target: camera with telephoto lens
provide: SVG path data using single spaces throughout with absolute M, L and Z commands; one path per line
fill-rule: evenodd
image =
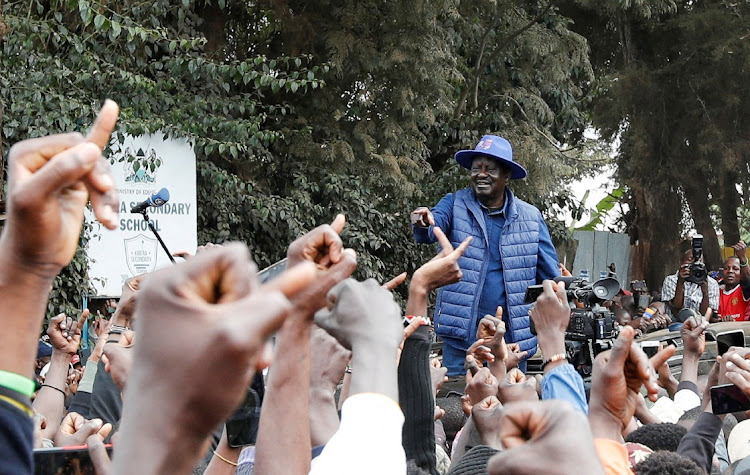
M 611 348 L 616 335 L 614 314 L 600 304 L 616 296 L 620 290 L 620 283 L 614 278 L 605 278 L 592 283 L 582 279 L 576 279 L 572 277 L 556 277 L 555 282 L 565 282 L 567 299 L 571 309 L 570 321 L 566 330 L 565 338 L 568 361 L 575 367 L 582 376 L 590 375 L 592 366 L 593 358 L 600 352 Z M 533 303 L 543 291 L 542 285 L 532 285 L 527 288 L 525 303 Z M 530 318 L 530 329 L 532 334 L 536 335 L 534 320 Z M 576 308 L 576 301 L 583 303 L 583 308 Z
M 684 280 L 699 285 L 706 281 L 708 274 L 707 269 L 704 263 L 700 261 L 702 255 L 703 241 L 702 235 L 695 235 L 692 239 L 692 249 L 693 263 L 689 266 L 690 275 Z

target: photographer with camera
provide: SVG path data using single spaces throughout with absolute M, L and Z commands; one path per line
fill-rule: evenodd
M 667 276 L 664 280 L 662 290 L 662 300 L 668 304 L 667 308 L 672 317 L 676 317 L 682 308 L 690 308 L 704 315 L 708 308 L 718 309 L 719 303 L 719 286 L 716 280 L 707 275 L 706 268 L 702 258 L 702 237 L 696 236 L 693 240 L 691 249 L 684 253 L 681 265 L 675 274 Z

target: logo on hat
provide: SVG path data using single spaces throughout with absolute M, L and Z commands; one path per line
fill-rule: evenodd
M 476 146 L 476 150 L 487 150 L 491 148 L 492 144 L 492 140 L 488 138 L 478 142 L 480 143 Z

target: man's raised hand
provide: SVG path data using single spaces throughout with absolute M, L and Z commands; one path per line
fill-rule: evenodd
M 346 279 L 331 290 L 328 295 L 328 308 L 320 311 L 315 315 L 315 323 L 337 339 L 340 344 L 350 350 L 359 343 L 370 342 L 377 340 L 393 345 L 394 353 L 403 340 L 404 332 L 400 318 L 401 312 L 389 291 L 383 288 L 372 278 L 364 282 L 358 282 L 352 279 Z
M 315 267 L 311 264 L 299 264 L 267 284 L 258 287 L 255 269 L 245 245 L 231 244 L 201 254 L 184 263 L 157 272 L 149 276 L 139 292 L 137 311 L 139 315 L 139 336 L 134 355 L 133 368 L 128 380 L 125 411 L 133 410 L 128 417 L 123 417 L 123 432 L 130 431 L 124 439 L 137 439 L 142 430 L 157 429 L 151 426 L 179 416 L 184 437 L 203 437 L 230 414 L 242 399 L 260 360 L 268 338 L 280 327 L 293 307 L 289 300 L 305 290 L 315 278 Z
M 740 240 L 739 242 L 731 246 L 735 250 L 735 254 L 739 259 L 743 263 L 747 264 L 747 246 L 744 241 Z
M 482 343 L 488 347 L 496 359 L 503 362 L 508 358 L 509 354 L 508 347 L 505 342 L 504 338 L 506 331 L 505 324 L 502 319 L 503 312 L 502 307 L 498 306 L 495 316 L 486 315 L 480 320 L 477 331 L 477 338 L 484 341 Z
M 525 374 L 517 368 L 510 369 L 503 380 L 499 381 L 498 392 L 498 398 L 504 404 L 517 401 L 539 401 L 539 396 L 537 390 L 537 381 L 534 377 L 527 378 Z
M 634 413 L 641 387 L 645 385 L 649 397 L 654 401 L 659 390 L 652 364 L 658 367 L 674 353 L 674 347 L 669 347 L 661 351 L 650 361 L 643 351 L 634 342 L 634 329 L 625 325 L 616 341 L 612 350 L 600 353 L 594 361 L 589 416 L 592 428 L 596 437 L 602 437 L 620 441 L 622 431 L 630 421 Z
M 504 406 L 504 415 L 500 423 L 499 436 L 504 450 L 490 459 L 488 466 L 488 474 L 495 475 L 510 473 L 516 474 L 569 473 L 603 474 L 604 472 L 595 449 L 591 432 L 587 426 L 585 417 L 568 403 L 560 401 L 546 401 L 542 402 L 517 402 Z
M 462 277 L 462 272 L 458 264 L 458 260 L 464 253 L 472 239 L 470 236 L 462 242 L 459 247 L 454 249 L 451 243 L 439 227 L 434 227 L 433 231 L 441 247 L 441 252 L 432 259 L 420 267 L 414 274 L 412 278 L 413 283 L 430 291 L 446 285 L 460 281 Z
M 529 314 L 535 325 L 536 329 L 538 335 L 545 334 L 564 335 L 570 320 L 570 309 L 565 291 L 565 286 L 563 282 L 557 283 L 550 280 L 543 281 L 543 292 L 537 299 L 535 303 L 530 309 Z M 545 354 L 545 357 L 553 356 Z
M 56 135 L 19 142 L 10 149 L 8 159 L 9 188 L 8 193 L 8 218 L 2 244 L 16 260 L 18 266 L 29 268 L 48 276 L 53 276 L 72 259 L 78 243 L 86 202 L 91 199 L 94 212 L 99 221 L 110 229 L 116 228 L 118 203 L 114 182 L 107 163 L 101 156 L 116 122 L 119 111 L 117 104 L 108 100 L 104 105 L 87 139 L 76 133 Z
M 68 318 L 64 313 L 52 318 L 49 323 L 47 333 L 50 338 L 50 342 L 55 350 L 66 353 L 71 356 L 77 352 L 80 346 L 82 326 L 89 314 L 89 310 L 85 309 L 82 313 L 78 321 Z
M 290 268 L 305 261 L 314 262 L 319 269 L 324 270 L 339 262 L 344 248 L 340 236 L 346 222 L 346 218 L 343 214 L 339 214 L 330 225 L 321 225 L 292 242 L 288 248 L 287 257 L 288 261 L 287 266 Z
M 503 415 L 503 407 L 499 400 L 493 395 L 487 397 L 478 403 L 472 405 L 471 412 L 472 419 L 481 439 L 483 444 L 498 450 L 502 450 L 502 444 L 500 440 L 500 427 Z
M 61 423 L 57 433 L 54 437 L 55 446 L 60 447 L 85 445 L 90 436 L 95 435 L 102 441 L 108 436 L 112 429 L 112 424 L 108 423 L 104 424 L 100 418 L 88 420 L 78 413 L 72 412 L 67 414 Z
M 709 321 L 712 311 L 709 307 L 705 318 L 698 317 L 698 322 L 695 317 L 689 317 L 683 324 L 680 331 L 684 346 L 684 351 L 696 354 L 698 356 L 702 355 L 705 350 L 706 339 L 705 332 L 709 325 Z
M 464 393 L 468 395 L 472 405 L 477 404 L 489 396 L 497 396 L 498 390 L 498 381 L 492 374 L 488 368 L 481 368 L 474 376 L 469 371 L 466 375 L 466 385 Z
M 313 314 L 325 306 L 327 293 L 338 283 L 351 276 L 356 269 L 357 264 L 356 253 L 351 249 L 344 249 L 339 235 L 345 224 L 345 215 L 339 214 L 331 225 L 323 225 L 316 228 L 295 240 L 288 248 L 288 269 L 301 263 L 310 262 L 315 264 L 317 271 L 317 277 L 314 282 L 292 300 L 298 312 L 307 315 L 312 319 Z
M 412 225 L 416 227 L 420 227 L 424 228 L 435 224 L 434 217 L 429 208 L 425 207 L 419 207 L 410 213 L 410 221 Z
M 548 359 L 555 355 L 565 354 L 565 333 L 570 320 L 571 310 L 567 300 L 564 282 L 556 283 L 550 280 L 545 280 L 542 285 L 544 290 L 529 311 L 529 316 L 533 320 L 538 338 L 539 347 L 545 359 Z M 545 368 L 545 373 L 564 363 L 563 359 L 549 363 Z

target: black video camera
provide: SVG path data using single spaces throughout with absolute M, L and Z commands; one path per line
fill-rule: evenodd
M 571 277 L 559 277 L 554 280 L 566 282 L 567 299 L 571 306 L 571 317 L 566 333 L 566 339 L 576 341 L 586 341 L 592 339 L 606 339 L 614 337 L 614 315 L 605 308 L 599 305 L 615 296 L 620 290 L 620 283 L 615 278 L 607 278 L 591 283 L 582 279 L 575 279 Z M 542 285 L 532 285 L 527 288 L 525 303 L 533 303 L 543 291 Z M 532 319 L 529 326 L 532 334 L 536 335 L 536 329 Z M 584 304 L 584 308 L 576 308 L 574 304 L 576 300 Z
M 692 249 L 693 263 L 689 266 L 690 274 L 686 279 L 686 281 L 699 285 L 706 281 L 708 274 L 707 269 L 704 263 L 700 261 L 702 255 L 703 241 L 703 236 L 699 234 L 692 237 Z
M 583 376 L 591 374 L 593 358 L 600 352 L 612 347 L 611 342 L 616 336 L 614 314 L 600 304 L 611 299 L 619 293 L 621 284 L 614 278 L 607 278 L 591 283 L 583 279 L 576 279 L 572 277 L 556 277 L 555 282 L 565 281 L 566 287 L 567 299 L 571 308 L 570 321 L 566 330 L 566 352 L 570 363 L 574 365 L 579 373 Z M 527 288 L 525 299 L 526 303 L 533 303 L 543 291 L 542 285 L 532 285 Z M 530 318 L 530 329 L 532 334 L 536 335 L 535 322 Z M 576 308 L 575 301 L 582 302 L 585 308 Z

